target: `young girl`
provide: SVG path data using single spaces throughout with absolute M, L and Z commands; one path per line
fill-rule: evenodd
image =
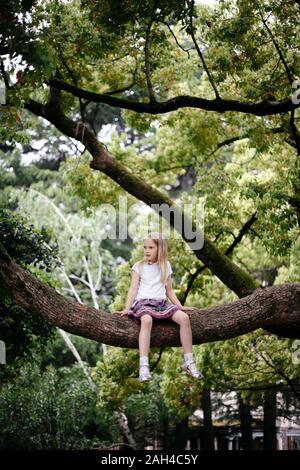
M 125 310 L 120 311 L 121 316 L 126 315 L 138 321 L 141 325 L 139 337 L 140 368 L 139 381 L 146 381 L 152 379 L 149 369 L 149 363 L 148 358 L 150 346 L 150 341 L 153 318 L 160 319 L 170 319 L 180 325 L 180 338 L 184 353 L 184 361 L 182 369 L 195 378 L 202 378 L 202 374 L 197 368 L 193 357 L 192 348 L 192 334 L 189 317 L 185 311 L 192 310 L 192 307 L 183 307 L 177 297 L 172 287 L 171 273 L 173 272 L 170 264 L 167 258 L 167 245 L 165 240 L 155 231 L 144 238 L 144 258 L 133 265 L 132 270 L 131 286 L 128 292 Z M 171 302 L 167 301 L 167 296 Z

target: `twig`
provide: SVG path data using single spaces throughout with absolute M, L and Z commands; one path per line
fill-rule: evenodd
M 194 48 L 186 49 L 181 45 L 177 39 L 176 35 L 175 34 L 171 28 L 168 24 L 167 22 L 161 21 L 159 21 L 163 24 L 168 28 L 175 40 L 175 41 L 179 48 L 188 54 L 188 58 L 190 59 L 190 55 L 189 51 L 193 49 Z
M 203 55 L 197 43 L 194 32 L 193 27 L 193 18 L 194 4 L 194 0 L 192 0 L 191 4 L 190 15 L 190 33 L 196 49 L 205 70 L 208 76 L 210 82 L 215 93 L 217 99 L 220 99 L 220 96 L 216 87 L 213 79 L 211 74 L 210 73 L 206 63 Z
M 153 21 L 152 19 L 147 28 L 146 34 L 145 53 L 145 64 L 146 76 L 147 86 L 149 94 L 150 103 L 155 103 L 156 101 L 153 86 L 151 79 L 150 66 L 150 57 L 149 59 L 150 53 L 150 36 L 151 28 Z

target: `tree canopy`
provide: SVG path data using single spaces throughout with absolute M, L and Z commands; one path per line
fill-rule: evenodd
M 300 333 L 298 267 L 300 211 L 300 134 L 297 126 L 300 102 L 295 83 L 299 78 L 299 3 L 295 1 L 229 1 L 216 3 L 214 7 L 189 1 L 53 1 L 12 1 L 7 2 L 1 13 L 1 71 L 6 90 L 6 103 L 1 106 L 1 137 L 7 146 L 10 141 L 25 146 L 37 137 L 33 130 L 37 117 L 83 148 L 85 161 L 77 151 L 78 165 L 72 170 L 73 154 L 66 155 L 66 167 L 72 171 L 69 181 L 75 192 L 88 201 L 85 206 L 94 207 L 101 204 L 103 194 L 114 203 L 121 192 L 129 194 L 130 205 L 139 200 L 150 206 L 165 204 L 181 216 L 183 203 L 191 201 L 193 197 L 207 198 L 204 248 L 188 251 L 188 238 L 182 238 L 183 253 L 192 264 L 192 269 L 185 279 L 188 292 L 202 270 L 208 269 L 235 296 L 225 305 L 196 307 L 200 297 L 195 300 L 195 311 L 191 318 L 196 342 L 212 341 L 237 336 L 261 327 L 283 336 L 298 337 Z M 136 327 L 127 320 L 77 303 L 61 296 L 15 263 L 2 246 L 0 275 L 3 285 L 17 304 L 33 311 L 51 323 L 77 334 L 121 346 L 136 347 Z M 253 264 L 248 249 L 253 248 L 262 260 L 266 253 L 290 270 L 278 285 L 266 288 L 257 272 L 264 268 Z M 176 199 L 169 193 L 168 182 L 175 182 L 193 167 L 196 171 L 192 191 Z M 106 122 L 114 122 L 124 129 L 124 142 L 116 139 L 107 148 L 101 140 L 100 129 Z M 173 325 L 161 325 L 159 334 L 154 330 L 153 344 L 178 345 L 178 335 Z M 191 213 L 188 217 L 196 233 L 201 231 Z M 130 146 L 129 128 L 136 132 Z

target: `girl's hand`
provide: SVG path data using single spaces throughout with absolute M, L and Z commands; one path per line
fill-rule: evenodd
M 126 310 L 126 309 L 124 310 L 111 312 L 113 313 L 122 314 L 119 316 L 124 316 L 129 314 L 130 312 L 130 310 Z
M 198 307 L 182 307 L 181 310 L 185 312 L 192 311 L 196 309 Z

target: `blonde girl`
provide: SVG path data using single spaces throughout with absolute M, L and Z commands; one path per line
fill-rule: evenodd
M 171 274 L 173 270 L 167 258 L 167 242 L 158 232 L 154 232 L 147 235 L 143 240 L 144 258 L 132 265 L 131 284 L 128 292 L 125 310 L 120 311 L 121 316 L 127 315 L 139 323 L 140 323 L 139 344 L 140 363 L 139 378 L 140 381 L 149 381 L 152 377 L 149 370 L 149 355 L 151 334 L 153 318 L 160 320 L 166 319 L 170 319 L 180 325 L 180 338 L 184 354 L 183 370 L 195 378 L 202 378 L 202 373 L 198 370 L 193 357 L 192 346 L 192 334 L 189 316 L 185 312 L 191 310 L 191 307 L 183 307 L 176 295 L 172 287 L 172 279 Z

